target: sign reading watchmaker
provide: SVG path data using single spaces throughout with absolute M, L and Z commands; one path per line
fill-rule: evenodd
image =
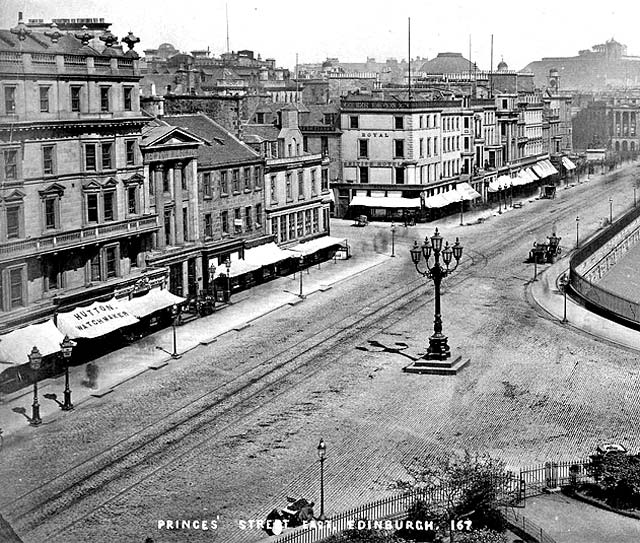
M 123 327 L 137 323 L 138 319 L 127 312 L 115 298 L 107 302 L 95 302 L 89 306 L 77 308 L 71 312 L 58 314 L 57 327 L 63 334 L 67 334 L 71 338 L 96 338 Z

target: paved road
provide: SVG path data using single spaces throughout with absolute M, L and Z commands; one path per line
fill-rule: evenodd
M 445 281 L 444 322 L 452 347 L 473 358 L 470 366 L 455 378 L 402 374 L 407 358 L 372 349 L 370 341 L 405 342 L 413 352 L 424 352 L 432 321 L 431 288 L 417 278 L 406 252 L 413 240 L 432 233 L 434 224 L 400 229 L 396 243 L 398 258 L 295 306 L 254 322 L 252 326 L 190 353 L 167 371 L 148 373 L 16 443 L 3 453 L 0 478 L 8 483 L 0 508 L 25 541 L 142 541 L 149 535 L 157 541 L 184 541 L 186 532 L 158 530 L 159 520 L 219 519 L 217 531 L 191 530 L 189 540 L 250 541 L 262 537 L 261 531 L 239 529 L 238 521 L 264 516 L 271 508 L 283 505 L 286 495 L 318 498 L 318 464 L 315 449 L 321 435 L 328 442 L 326 508 L 332 513 L 381 496 L 396 479 L 407 479 L 407 466 L 431 456 L 466 449 L 489 452 L 513 466 L 584 455 L 605 436 L 637 449 L 639 434 L 634 421 L 640 412 L 635 352 L 610 347 L 580 333 L 565 330 L 536 311 L 526 299 L 526 288 L 534 270 L 523 262 L 533 241 L 544 239 L 555 226 L 566 250 L 571 247 L 578 213 L 582 235 L 595 230 L 608 215 L 608 194 L 631 192 L 631 175 L 616 175 L 560 192 L 555 200 L 535 201 L 474 226 L 457 226 L 457 216 L 438 223 L 446 240 L 459 236 L 466 250 L 461 269 Z M 364 250 L 386 249 L 381 228 L 349 229 L 350 238 Z M 614 214 L 622 212 L 622 200 L 615 199 Z

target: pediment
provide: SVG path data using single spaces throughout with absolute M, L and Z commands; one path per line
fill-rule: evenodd
M 108 179 L 104 181 L 102 187 L 105 188 L 117 187 L 118 182 L 115 178 L 111 177 L 108 178 Z
M 152 140 L 147 142 L 147 145 L 152 146 L 159 146 L 168 145 L 172 146 L 177 145 L 194 145 L 207 143 L 203 139 L 191 133 L 184 129 L 175 126 L 173 129 L 163 134 Z
M 82 186 L 83 190 L 100 190 L 103 186 L 95 179 L 84 180 Z
M 123 182 L 125 185 L 134 184 L 139 184 L 143 183 L 144 179 L 144 176 L 138 173 L 136 173 L 127 179 L 124 179 Z
M 65 188 L 64 186 L 58 183 L 53 183 L 44 189 L 39 191 L 39 194 L 43 197 L 50 195 L 56 195 L 61 196 L 64 194 Z
M 4 201 L 21 201 L 24 199 L 25 195 L 26 194 L 19 190 L 15 190 L 3 197 Z

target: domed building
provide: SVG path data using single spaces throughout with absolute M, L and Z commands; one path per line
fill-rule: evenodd
M 463 57 L 461 53 L 449 52 L 441 52 L 434 58 L 424 63 L 420 69 L 421 72 L 432 74 L 463 73 L 468 72 L 472 63 L 467 59 Z
M 505 72 L 509 70 L 507 63 L 506 63 L 503 58 L 499 64 L 498 63 L 497 70 L 499 72 Z

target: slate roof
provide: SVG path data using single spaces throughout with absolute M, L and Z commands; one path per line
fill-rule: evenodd
M 253 163 L 261 160 L 260 155 L 208 116 L 201 114 L 173 115 L 163 117 L 162 121 L 170 125 L 184 128 L 200 137 L 208 142 L 209 146 L 201 145 L 198 150 L 198 160 L 200 165 L 207 166 L 217 166 L 249 163 Z
M 274 125 L 268 124 L 244 124 L 243 127 L 243 132 L 246 136 L 253 135 L 260 137 L 264 141 L 277 141 L 278 137 L 280 133 L 280 129 Z

